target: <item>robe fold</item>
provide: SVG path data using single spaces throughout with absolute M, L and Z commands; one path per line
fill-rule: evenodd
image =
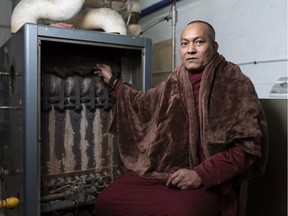
M 122 85 L 117 92 L 115 112 L 110 131 L 116 135 L 121 158 L 126 167 L 144 178 L 161 179 L 167 179 L 171 173 L 182 168 L 192 169 L 200 163 L 198 156 L 198 144 L 201 143 L 206 159 L 233 146 L 237 146 L 249 154 L 257 157 L 251 168 L 237 176 L 240 181 L 263 173 L 265 169 L 268 150 L 268 134 L 265 116 L 253 85 L 249 78 L 243 74 L 238 66 L 225 60 L 223 56 L 217 54 L 204 70 L 200 87 L 199 111 L 200 117 L 199 127 L 197 121 L 197 116 L 191 83 L 188 72 L 182 64 L 176 68 L 167 79 L 156 87 L 145 92 L 140 92 L 127 85 Z

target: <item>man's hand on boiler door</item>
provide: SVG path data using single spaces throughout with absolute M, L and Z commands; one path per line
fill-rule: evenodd
M 74 28 L 73 24 L 61 23 L 51 23 L 50 26 L 58 27 L 67 28 Z
M 105 83 L 109 83 L 110 80 L 113 74 L 112 75 L 112 70 L 110 66 L 109 65 L 101 64 L 97 64 L 95 68 L 96 72 L 95 70 L 95 74 L 99 75 L 99 77 L 103 78 L 103 79 Z
M 183 190 L 191 189 L 195 189 L 200 187 L 202 186 L 202 182 L 200 177 L 198 175 L 194 170 L 186 169 L 181 169 L 179 170 L 178 170 L 172 174 L 171 175 L 166 184 L 169 188 L 177 188 Z

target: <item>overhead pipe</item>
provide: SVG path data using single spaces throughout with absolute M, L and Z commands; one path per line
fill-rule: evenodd
M 144 17 L 161 9 L 167 6 L 171 5 L 171 3 L 176 2 L 182 1 L 180 0 L 163 0 L 150 6 L 142 10 L 141 11 L 141 17 Z

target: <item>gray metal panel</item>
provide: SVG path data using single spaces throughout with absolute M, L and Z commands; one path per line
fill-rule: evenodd
M 9 73 L 9 75 L 5 81 L 7 85 L 3 92 L 7 105 L 7 120 L 9 139 L 0 144 L 2 149 L 7 148 L 4 154 L 8 156 L 7 160 L 12 160 L 8 163 L 1 163 L 1 168 L 5 170 L 4 172 L 2 185 L 6 184 L 6 186 L 9 190 L 9 192 L 2 190 L 2 196 L 16 196 L 16 193 L 22 199 L 23 195 L 24 185 L 23 172 L 24 168 L 23 163 L 23 145 L 24 141 L 23 124 L 23 115 L 24 109 L 22 101 L 23 101 L 23 65 L 24 65 L 22 53 L 24 49 L 23 44 L 21 41 L 22 36 L 22 32 L 19 32 L 5 44 L 1 50 L 1 54 L 3 54 L 5 59 L 4 65 L 1 61 L 1 71 Z M 24 210 L 24 205 L 21 205 L 17 210 L 13 210 L 13 215 L 22 215 Z
M 41 37 L 47 37 L 63 39 L 82 41 L 89 42 L 89 41 L 94 42 L 101 42 L 104 46 L 108 44 L 121 45 L 141 48 L 145 47 L 147 42 L 150 43 L 151 39 L 136 37 L 134 37 L 123 35 L 109 33 L 93 31 L 83 30 L 78 29 L 64 28 L 54 27 L 45 25 L 25 24 L 26 25 L 33 26 L 37 26 L 38 28 L 38 36 Z
M 4 177 L 8 190 L 3 196 L 19 196 L 21 202 L 20 207 L 8 211 L 14 215 L 40 215 L 39 200 L 40 191 L 39 176 L 39 148 L 37 140 L 38 110 L 37 111 L 39 96 L 38 98 L 39 89 L 38 91 L 37 48 L 37 30 L 36 26 L 25 26 L 10 38 L 3 46 L 1 52 L 5 53 L 7 60 L 1 63 L 0 69 L 10 74 L 7 80 L 9 84 L 8 88 L 4 89 L 7 97 L 7 107 L 9 115 L 9 139 L 8 143 L 2 143 L 7 150 L 10 162 L 11 166 L 5 167 L 4 168 L 8 175 Z M 3 164 L 0 164 L 2 169 Z
M 37 27 L 30 25 L 25 25 L 23 29 L 24 57 L 25 64 L 23 74 L 24 72 L 24 114 L 25 118 L 24 125 L 24 170 L 25 174 L 24 183 L 24 209 L 25 215 L 40 215 L 40 205 L 39 207 L 40 199 L 40 165 L 39 154 L 40 148 L 38 140 L 39 131 L 38 130 L 39 108 L 39 79 L 37 53 L 38 48 L 37 41 Z

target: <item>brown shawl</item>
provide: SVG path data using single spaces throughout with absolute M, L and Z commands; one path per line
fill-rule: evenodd
M 200 138 L 206 158 L 231 146 L 236 145 L 248 153 L 257 156 L 257 160 L 252 168 L 242 174 L 241 178 L 246 178 L 263 173 L 266 165 L 268 145 L 266 120 L 260 103 L 252 83 L 240 70 L 238 66 L 226 61 L 223 56 L 217 54 L 210 64 L 204 70 L 200 88 L 200 129 L 198 125 L 192 88 L 188 73 L 183 65 L 179 66 L 167 79 L 156 87 L 145 92 L 140 92 L 126 85 L 122 85 L 118 92 L 114 118 L 111 127 L 111 132 L 116 135 L 119 146 L 120 155 L 126 167 L 143 177 L 165 179 L 172 173 L 181 168 L 192 168 L 199 164 L 197 155 L 199 140 Z

